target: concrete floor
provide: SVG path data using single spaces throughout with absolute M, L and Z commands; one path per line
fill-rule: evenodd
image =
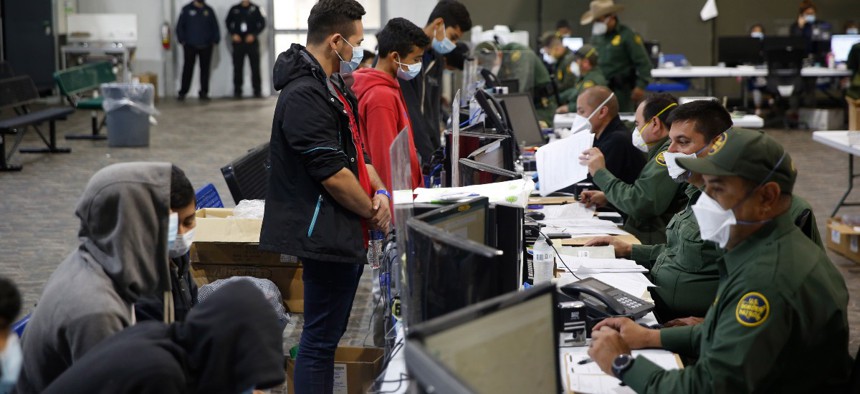
M 60 137 L 60 145 L 72 148 L 71 154 L 16 154 L 12 161 L 25 166 L 19 173 L 0 173 L 0 275 L 9 277 L 17 283 L 25 298 L 25 312 L 34 306 L 46 281 L 55 268 L 77 244 L 78 219 L 74 215 L 75 205 L 88 179 L 99 169 L 110 164 L 129 161 L 170 161 L 183 168 L 196 188 L 208 183 L 214 183 L 227 207 L 234 205 L 219 168 L 252 148 L 269 140 L 275 98 L 238 100 L 222 100 L 200 103 L 193 99 L 183 102 L 169 100 L 158 103 L 158 125 L 152 128 L 149 148 L 109 148 L 106 141 L 66 141 Z M 799 175 L 795 192 L 811 202 L 823 237 L 830 235 L 825 230 L 826 220 L 845 188 L 847 180 L 847 155 L 812 141 L 810 131 L 767 130 L 770 134 L 783 143 L 795 160 Z M 831 259 L 844 275 L 850 293 L 849 314 L 851 329 L 851 355 L 855 355 L 860 342 L 860 266 L 830 251 Z M 362 344 L 369 324 L 370 296 L 370 281 L 367 269 L 358 293 L 350 326 L 343 342 L 354 346 Z M 79 112 L 69 120 L 58 124 L 59 135 L 89 133 L 89 113 Z M 21 146 L 38 146 L 42 143 L 31 130 Z M 860 212 L 860 208 L 847 208 L 840 213 Z M 299 328 L 290 337 L 291 342 L 297 338 Z M 302 320 L 296 319 L 300 328 Z

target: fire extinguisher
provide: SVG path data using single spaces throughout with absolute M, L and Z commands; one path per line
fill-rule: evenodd
M 169 50 L 171 46 L 171 28 L 169 22 L 164 22 L 161 28 L 161 36 L 162 46 L 164 50 Z

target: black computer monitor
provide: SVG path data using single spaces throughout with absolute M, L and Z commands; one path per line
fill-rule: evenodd
M 540 146 L 546 143 L 545 141 L 534 106 L 533 101 L 530 95 L 526 93 L 513 93 L 515 94 L 499 95 L 497 97 L 505 111 L 512 131 L 517 143 L 524 143 L 525 146 Z
M 519 79 L 504 79 L 500 81 L 501 85 L 502 86 L 507 88 L 509 93 L 515 93 L 520 91 L 520 88 Z
M 520 267 L 506 267 L 503 251 L 490 246 L 495 229 L 490 224 L 491 217 L 487 197 L 481 197 L 437 209 L 412 218 L 407 221 L 408 240 L 405 285 L 404 310 L 407 325 L 416 324 L 454 311 L 473 304 L 517 289 L 518 278 L 509 277 Z
M 468 152 L 475 152 L 485 146 L 493 144 L 498 142 L 501 149 L 498 153 L 501 153 L 502 163 L 493 165 L 511 171 L 515 169 L 515 161 L 518 156 L 516 149 L 518 147 L 509 134 L 500 134 L 487 132 L 465 131 L 461 131 L 459 140 L 461 157 L 466 157 Z M 445 172 L 445 179 L 446 185 L 451 185 L 452 167 L 450 152 L 453 145 L 453 137 L 451 131 L 446 131 L 445 135 L 446 143 L 446 156 L 443 165 Z
M 411 328 L 403 351 L 408 375 L 416 380 L 419 392 L 454 393 L 562 393 L 555 306 L 557 294 L 553 284 L 543 284 L 524 291 L 505 294 Z
M 469 159 L 460 159 L 459 163 L 460 169 L 460 186 L 464 186 L 479 185 L 513 180 L 523 178 L 520 174 L 500 168 L 496 166 L 485 164 L 481 162 Z
M 483 90 L 478 90 L 475 94 L 475 98 L 482 110 L 485 116 L 484 124 L 486 129 L 493 129 L 496 133 L 505 134 L 509 134 L 509 125 L 507 119 L 507 115 L 499 102 L 491 95 Z
M 746 36 L 729 36 L 727 37 L 719 37 L 718 42 L 718 61 L 724 63 L 728 66 L 732 67 L 745 64 L 758 65 L 764 64 L 764 58 L 762 52 L 762 39 Z
M 244 155 L 221 168 L 222 174 L 236 205 L 242 200 L 265 199 L 267 193 L 270 168 L 269 155 L 269 144 L 268 142 L 250 150 Z

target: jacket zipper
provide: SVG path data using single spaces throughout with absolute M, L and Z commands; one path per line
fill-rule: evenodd
M 307 237 L 311 237 L 318 217 L 320 211 L 321 205 L 323 199 L 322 195 L 319 195 L 315 210 L 312 219 L 307 233 Z

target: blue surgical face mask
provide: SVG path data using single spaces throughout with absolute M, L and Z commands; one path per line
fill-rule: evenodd
M 442 41 L 437 40 L 434 35 L 432 43 L 432 48 L 438 53 L 442 55 L 447 54 L 451 52 L 456 48 L 456 44 L 455 44 L 449 39 L 445 33 L 446 28 L 443 23 L 442 28 L 444 37 Z
M 335 52 L 341 61 L 341 72 L 351 72 L 358 68 L 363 58 L 363 49 L 359 46 L 353 46 L 344 36 L 343 38 L 344 42 L 351 47 L 353 52 L 351 60 L 345 61 L 341 55 L 336 51 Z
M 167 237 L 168 245 L 168 251 L 172 250 L 174 247 L 175 240 L 178 233 L 178 214 L 174 212 L 170 213 Z
M 764 37 L 764 33 L 759 31 L 754 31 L 756 32 L 751 32 L 750 35 L 753 38 L 763 39 Z
M 398 78 L 408 81 L 414 79 L 421 72 L 422 66 L 422 62 L 407 65 L 398 61 L 394 61 L 398 65 L 397 70 L 397 74 Z M 403 66 L 407 66 L 407 70 L 403 71 Z
M 814 14 L 807 14 L 809 15 L 805 15 L 804 17 L 807 23 L 815 23 L 816 19 L 816 15 Z
M 4 393 L 9 392 L 16 384 L 22 364 L 22 352 L 17 334 L 11 332 L 8 337 L 5 349 L 0 352 L 0 381 L 0 392 Z
M 853 35 L 860 33 L 860 29 L 856 28 L 848 28 L 850 29 L 846 29 L 846 34 Z

